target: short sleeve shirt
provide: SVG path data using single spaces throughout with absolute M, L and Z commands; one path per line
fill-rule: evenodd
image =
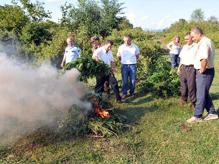
M 81 52 L 80 48 L 77 47 L 73 45 L 74 46 L 68 47 L 67 48 L 66 46 L 64 55 L 66 60 L 66 61 L 64 62 L 69 63 L 75 60 L 80 56 L 80 52 Z
M 203 38 L 198 42 L 197 49 L 195 57 L 195 63 L 194 65 L 195 69 L 200 69 L 201 67 L 201 61 L 202 59 L 206 59 L 207 61 L 207 68 L 213 68 L 214 66 L 214 62 L 215 50 L 213 42 L 208 38 L 204 36 L 205 37 L 201 37 Z
M 180 45 L 177 45 L 173 43 L 175 42 L 170 42 L 168 45 L 171 49 L 169 53 L 172 54 L 179 54 L 180 52 Z
M 197 45 L 198 44 L 194 43 L 190 45 L 187 45 L 189 44 L 184 45 L 181 51 L 179 56 L 180 58 L 180 63 L 184 65 L 194 65 L 195 59 L 195 54 L 197 50 Z
M 98 59 L 102 61 L 106 64 L 110 66 L 114 59 L 113 58 L 112 51 L 111 50 L 107 52 L 103 47 L 99 47 L 101 48 L 96 49 L 93 54 L 93 57 L 97 57 Z
M 136 64 L 137 62 L 137 56 L 138 56 L 140 52 L 138 47 L 134 44 L 133 43 L 129 46 L 128 46 L 124 44 L 119 47 L 118 52 L 118 57 L 121 57 L 121 63 L 124 64 Z

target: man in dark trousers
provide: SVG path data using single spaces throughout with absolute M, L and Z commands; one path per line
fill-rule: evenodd
M 196 96 L 196 80 L 195 82 L 196 77 L 195 73 L 194 64 L 196 50 L 197 44 L 193 42 L 192 37 L 190 34 L 191 33 L 187 33 L 184 39 L 185 39 L 186 43 L 183 47 L 181 51 L 179 56 L 180 58 L 180 65 L 178 68 L 179 73 L 180 77 L 180 84 L 181 100 L 181 104 L 186 104 L 189 96 L 193 109 L 195 108 Z
M 208 113 L 204 120 L 205 121 L 213 120 L 218 119 L 218 116 L 215 110 L 212 99 L 209 93 L 209 91 L 213 81 L 215 71 L 214 68 L 214 61 L 215 51 L 213 42 L 203 34 L 203 32 L 200 28 L 196 27 L 192 29 L 191 34 L 193 38 L 194 41 L 197 42 L 197 49 L 195 55 L 195 59 L 194 66 L 196 70 L 196 89 L 197 87 L 196 97 L 197 99 L 195 109 L 194 116 L 187 120 L 188 123 L 192 123 L 201 122 L 203 118 L 204 109 L 206 109 Z
M 97 76 L 96 81 L 95 92 L 101 94 L 104 90 L 104 84 L 107 80 L 108 81 L 112 88 L 116 96 L 116 101 L 118 102 L 122 102 L 121 99 L 121 97 L 119 91 L 118 83 L 114 75 L 115 68 L 114 65 L 114 61 L 111 49 L 112 49 L 113 43 L 113 42 L 109 40 L 105 42 L 105 44 L 101 47 L 100 47 L 94 51 L 93 55 L 93 59 L 97 61 L 103 61 L 103 62 L 111 67 L 111 73 L 108 75 L 101 75 Z

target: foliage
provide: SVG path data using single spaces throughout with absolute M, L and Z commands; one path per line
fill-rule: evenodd
M 170 63 L 163 57 L 160 57 L 155 63 L 153 68 L 150 72 L 145 82 L 143 82 L 143 86 L 147 88 L 145 89 L 152 92 L 154 96 L 159 97 L 160 97 L 179 96 L 179 87 L 180 83 L 179 78 L 175 70 L 170 67 Z
M 63 17 L 61 21 L 62 23 L 67 25 L 72 31 L 76 31 L 77 30 L 81 27 L 85 28 L 86 34 L 89 38 L 90 37 L 95 34 L 98 34 L 103 36 L 104 37 L 109 35 L 114 28 L 118 28 L 120 21 L 120 17 L 117 15 L 122 14 L 122 7 L 123 3 L 120 3 L 116 0 L 101 0 L 99 5 L 98 1 L 88 0 L 78 0 L 76 6 L 72 4 L 67 4 L 67 3 L 63 6 L 62 7 Z
M 89 133 L 98 137 L 106 137 L 117 136 L 121 134 L 130 127 L 129 125 L 125 124 L 126 118 L 126 117 L 120 114 L 116 113 L 115 109 L 110 111 L 111 117 L 109 118 L 104 119 L 96 117 L 91 117 L 88 122 L 88 129 Z
M 52 34 L 50 30 L 50 26 L 49 23 L 43 23 L 45 22 L 39 23 L 34 22 L 26 25 L 22 30 L 22 34 L 20 38 L 20 39 L 24 44 L 29 45 L 33 43 L 34 44 L 37 46 L 48 41 L 52 39 Z
M 65 69 L 66 70 L 73 69 L 71 68 L 76 68 L 81 73 L 80 78 L 81 80 L 85 81 L 89 78 L 96 77 L 94 76 L 101 75 L 109 75 L 110 71 L 110 67 L 107 65 L 103 63 L 103 61 L 96 62 L 96 61 L 92 59 L 91 55 L 83 55 L 82 53 L 81 57 L 78 58 L 74 61 L 70 63 L 66 64 Z
M 34 3 L 33 3 L 29 0 L 13 0 L 13 3 L 16 5 L 20 5 L 22 8 L 24 12 L 25 10 L 26 15 L 33 21 L 35 22 L 39 22 L 51 17 L 50 14 L 52 14 L 48 11 L 45 11 L 44 6 L 43 8 L 44 3 L 42 3 L 38 1 L 37 1 Z
M 0 6 L 0 31 L 3 32 L 7 33 L 8 32 L 12 32 L 15 36 L 19 36 L 23 27 L 28 23 L 28 19 L 24 12 L 20 7 L 11 5 L 6 5 L 4 6 Z

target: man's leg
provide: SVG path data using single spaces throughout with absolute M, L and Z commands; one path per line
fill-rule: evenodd
M 136 64 L 132 64 L 134 65 L 130 65 L 130 94 L 132 97 L 135 93 L 135 86 L 136 80 L 137 66 Z
M 180 77 L 180 86 L 181 98 L 182 102 L 187 102 L 188 94 L 187 80 L 186 77 L 186 70 L 184 69 L 186 69 L 183 65 L 182 67 Z
M 95 93 L 102 94 L 104 90 L 104 84 L 106 80 L 105 76 L 96 76 L 96 80 Z
M 208 69 L 207 71 L 206 69 L 206 73 L 205 71 L 207 77 L 206 78 L 206 82 L 207 80 L 206 85 L 206 102 L 205 107 L 208 113 L 210 114 L 214 114 L 216 113 L 215 108 L 213 104 L 212 99 L 209 92 L 211 86 L 213 81 L 214 75 L 214 69 Z
M 194 67 L 188 67 L 186 71 L 187 75 L 188 92 L 189 97 L 192 103 L 193 107 L 195 107 L 196 99 L 196 82 L 195 80 L 196 76 Z
M 125 96 L 127 95 L 128 85 L 128 76 L 129 72 L 128 69 L 128 65 L 122 64 L 121 70 L 122 76 L 122 95 Z
M 196 69 L 196 85 L 197 89 L 196 94 L 197 99 L 196 103 L 194 116 L 198 118 L 202 117 L 202 116 L 204 109 L 206 101 L 206 75 L 204 74 L 199 73 L 198 69 L 197 71 Z
M 110 75 L 109 78 L 109 82 L 116 96 L 116 100 L 119 101 L 121 100 L 121 97 L 119 91 L 118 83 L 114 75 Z

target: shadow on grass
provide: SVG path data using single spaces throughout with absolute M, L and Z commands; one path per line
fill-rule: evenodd
M 118 114 L 119 113 L 125 116 L 126 116 L 127 120 L 127 124 L 133 125 L 131 124 L 137 124 L 138 122 L 146 113 L 153 112 L 159 109 L 157 106 L 153 106 L 151 107 L 140 107 L 136 108 L 132 107 L 125 108 L 124 110 L 118 110 Z
M 217 93 L 211 93 L 212 100 L 219 100 L 219 92 Z

